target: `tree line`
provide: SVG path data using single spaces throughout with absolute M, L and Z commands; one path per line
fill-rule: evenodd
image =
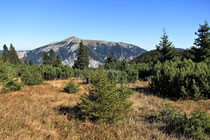
M 6 63 L 16 64 L 15 65 L 22 63 L 21 62 L 19 59 L 15 49 L 13 45 L 11 44 L 10 43 L 10 47 L 8 50 L 8 48 L 5 44 L 3 47 L 3 53 L 1 57 L 2 57 L 2 61 Z

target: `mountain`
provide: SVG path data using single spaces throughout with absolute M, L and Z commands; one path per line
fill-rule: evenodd
M 68 64 L 72 66 L 74 63 L 75 58 L 76 60 L 76 55 L 78 51 L 79 43 L 82 41 L 88 48 L 91 54 L 90 57 L 90 67 L 97 67 L 105 62 L 106 58 L 108 57 L 110 53 L 115 57 L 116 57 L 121 60 L 125 59 L 127 61 L 131 60 L 135 58 L 141 54 L 146 51 L 146 50 L 134 45 L 121 42 L 112 42 L 97 40 L 88 40 L 80 39 L 74 36 L 69 38 L 62 41 L 51 43 L 33 50 L 25 52 L 25 57 L 24 55 L 23 60 L 27 60 L 28 62 L 31 58 L 34 63 L 35 64 L 40 65 L 42 62 L 42 55 L 44 51 L 49 52 L 52 48 L 55 52 L 59 52 L 61 56 L 62 63 L 64 64 Z
M 181 48 L 176 48 L 174 49 L 182 51 L 186 50 L 187 49 Z

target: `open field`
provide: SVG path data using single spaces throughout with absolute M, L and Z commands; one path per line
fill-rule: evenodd
M 88 92 L 88 85 L 84 84 L 83 80 L 72 79 L 80 85 L 80 91 L 75 94 L 68 94 L 62 91 L 68 80 L 45 81 L 43 85 L 33 86 L 25 86 L 21 91 L 11 92 L 4 94 L 0 94 L 0 139 L 4 140 L 9 139 L 25 140 L 36 139 L 47 139 L 51 140 L 68 139 L 130 139 L 153 139 L 172 140 L 177 138 L 172 135 L 168 135 L 161 130 L 161 123 L 150 123 L 146 118 L 155 114 L 162 102 L 169 103 L 187 113 L 189 113 L 198 107 L 199 107 L 210 113 L 210 100 L 201 100 L 196 102 L 191 100 L 185 101 L 173 101 L 160 98 L 145 92 L 144 89 L 148 84 L 147 82 L 139 82 L 128 84 L 129 87 L 135 90 L 135 92 L 129 100 L 133 102 L 133 111 L 131 112 L 126 120 L 117 124 L 95 124 L 87 120 L 83 121 L 77 120 L 73 117 L 65 114 L 70 111 L 70 108 L 75 106 L 79 100 L 80 96 L 84 94 L 84 92 Z M 182 140 L 186 138 L 178 138 Z

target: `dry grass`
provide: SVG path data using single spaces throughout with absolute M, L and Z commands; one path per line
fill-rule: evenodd
M 174 136 L 170 136 L 166 134 L 159 129 L 161 124 L 155 123 L 150 123 L 145 120 L 145 116 L 153 115 L 157 110 L 159 105 L 163 102 L 168 102 L 189 114 L 194 108 L 199 107 L 209 112 L 210 110 L 210 100 L 194 102 L 195 101 L 171 101 L 167 99 L 162 99 L 152 95 L 146 95 L 143 93 L 135 92 L 133 96 L 129 100 L 133 102 L 133 111 L 126 120 L 117 124 L 95 124 L 86 120 L 87 121 L 82 121 L 71 118 L 61 113 L 61 108 L 64 110 L 74 106 L 80 101 L 79 99 L 81 95 L 88 91 L 87 89 L 88 85 L 84 84 L 81 80 L 72 79 L 80 85 L 80 91 L 75 94 L 66 94 L 63 89 L 69 80 L 46 81 L 43 85 L 35 86 L 26 86 L 20 91 L 3 94 L 0 95 L 0 139 L 4 140 L 11 139 L 23 140 L 46 139 L 54 140 L 65 139 L 131 139 L 160 139 L 164 140 L 166 139 L 170 140 L 175 139 Z M 138 83 L 129 84 L 129 87 L 136 88 L 147 86 L 149 84 L 145 82 L 136 82 Z

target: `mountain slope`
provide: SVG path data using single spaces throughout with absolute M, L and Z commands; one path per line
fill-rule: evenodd
M 49 52 L 50 49 L 52 49 L 56 52 L 59 52 L 61 56 L 62 62 L 64 64 L 68 64 L 72 66 L 76 57 L 76 55 L 78 51 L 79 44 L 82 40 L 84 44 L 84 45 L 88 46 L 88 48 L 91 54 L 90 57 L 90 67 L 97 67 L 103 63 L 109 55 L 111 52 L 113 56 L 116 57 L 121 60 L 125 59 L 126 60 L 132 60 L 147 50 L 145 50 L 135 45 L 119 42 L 98 41 L 96 40 L 85 40 L 77 38 L 74 36 L 59 42 L 55 42 L 30 51 L 26 53 L 24 58 L 22 59 L 29 61 L 31 58 L 34 63 L 38 65 L 42 63 L 42 55 L 44 51 Z

